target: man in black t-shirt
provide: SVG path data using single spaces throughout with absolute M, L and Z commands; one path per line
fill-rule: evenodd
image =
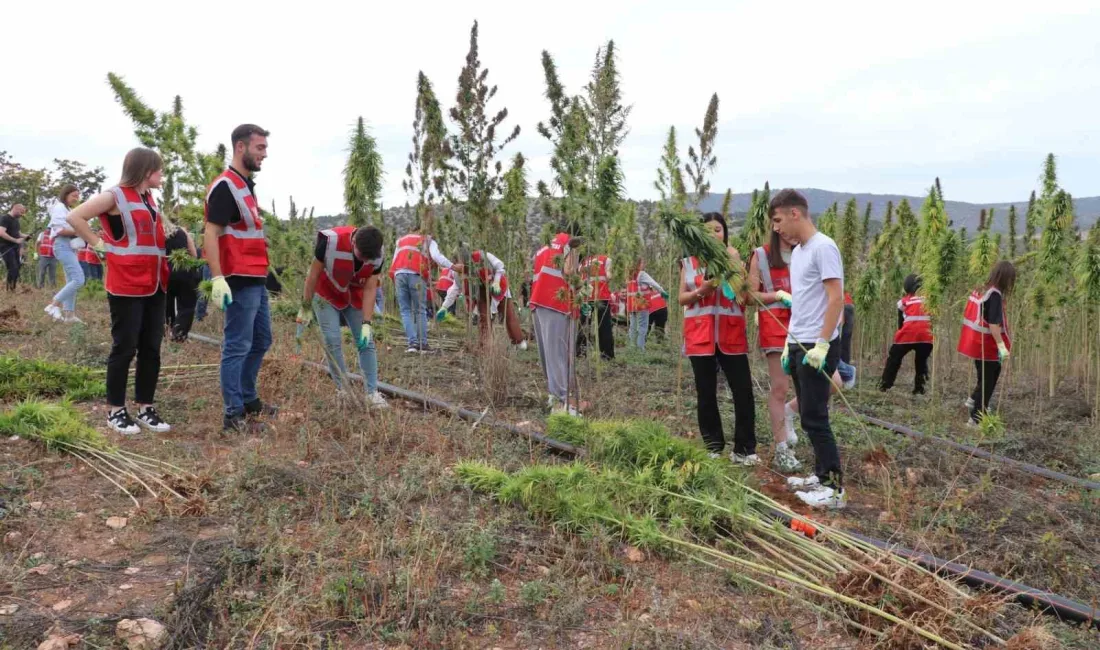
M 0 253 L 7 271 L 6 280 L 7 289 L 11 292 L 15 290 L 19 275 L 21 263 L 20 256 L 20 250 L 27 237 L 20 235 L 20 219 L 25 212 L 25 207 L 20 204 L 15 204 L 7 215 L 0 217 Z

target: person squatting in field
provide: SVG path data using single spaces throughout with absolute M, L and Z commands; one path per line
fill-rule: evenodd
M 484 345 L 491 333 L 491 319 L 497 318 L 503 321 L 510 341 L 521 349 L 527 349 L 526 336 L 522 330 L 510 289 L 505 265 L 498 257 L 486 251 L 476 250 L 471 252 L 466 245 L 460 247 L 459 258 L 462 262 L 462 283 L 455 281 L 453 272 L 441 306 L 434 316 L 438 322 L 445 319 L 460 295 L 465 294 L 468 306 L 477 310 L 481 340 Z
M 111 316 L 112 349 L 108 358 L 106 379 L 109 427 L 122 435 L 134 435 L 144 428 L 154 432 L 167 432 L 171 428 L 160 416 L 153 403 L 161 364 L 160 354 L 164 331 L 165 298 L 169 275 L 165 246 L 164 225 L 151 191 L 161 187 L 163 163 L 159 153 L 139 146 L 125 156 L 122 177 L 118 185 L 80 205 L 67 215 L 68 226 L 97 254 L 105 256 L 107 268 L 105 287 Z M 137 409 L 136 419 L 131 417 L 126 407 L 125 395 L 130 365 L 136 354 L 134 399 Z M 93 232 L 88 222 L 98 217 L 101 227 L 100 236 Z
M 549 392 L 548 405 L 553 413 L 565 413 L 579 415 L 586 405 L 579 402 L 577 387 L 572 365 L 575 356 L 576 324 L 579 312 L 570 280 L 579 273 L 578 247 L 582 244 L 577 226 L 572 224 L 552 237 L 549 244 L 539 249 L 534 258 L 532 287 L 530 301 L 540 362 L 546 378 Z
M 886 392 L 892 388 L 905 356 L 912 350 L 915 354 L 914 395 L 924 394 L 929 372 L 928 362 L 933 350 L 933 335 L 931 319 L 924 306 L 924 298 L 916 294 L 923 284 L 919 275 L 911 274 L 904 279 L 903 288 L 905 295 L 897 302 L 898 324 L 883 372 L 879 389 Z
M 802 468 L 792 449 L 798 440 L 793 421 L 797 404 L 787 405 L 786 400 L 790 381 L 782 366 L 781 357 L 785 348 L 791 313 L 792 300 L 789 265 L 793 246 L 773 228 L 768 243 L 754 250 L 749 266 L 749 286 L 755 289 L 754 302 L 757 307 L 758 345 L 767 360 L 770 385 L 768 408 L 773 439 L 777 441 L 773 461 L 775 468 L 782 472 L 796 472 Z
M 384 264 L 382 256 L 383 238 L 381 231 L 373 226 L 342 226 L 319 231 L 314 250 L 314 257 L 305 280 L 303 302 L 296 319 L 299 326 L 308 326 L 315 316 L 321 330 L 326 350 L 326 359 L 330 374 L 341 392 L 347 392 L 347 367 L 344 358 L 340 321 L 347 324 L 357 348 L 359 368 L 363 376 L 367 407 L 375 409 L 385 409 L 389 406 L 378 390 L 377 354 L 372 323 L 376 297 Z
M 843 261 L 834 240 L 818 231 L 810 217 L 807 200 L 798 191 L 787 189 L 776 194 L 769 206 L 769 215 L 780 236 L 795 244 L 789 266 L 792 300 L 789 330 L 781 360 L 784 369 L 791 374 L 798 399 L 802 426 L 814 448 L 815 470 L 808 478 L 788 477 L 788 486 L 797 489 L 797 497 L 811 507 L 842 509 L 848 500 L 842 484 L 843 475 L 839 450 L 829 422 L 829 400 L 835 371 L 839 360 L 840 320 L 843 309 Z
M 269 270 L 268 253 L 252 175 L 260 170 L 267 155 L 267 131 L 255 125 L 245 124 L 237 127 L 231 134 L 232 162 L 212 183 L 207 191 L 204 209 L 204 252 L 212 277 L 211 303 L 225 312 L 220 372 L 220 381 L 224 408 L 222 429 L 241 433 L 263 429 L 256 417 L 277 415 L 278 408 L 262 401 L 258 394 L 257 381 L 264 356 L 272 343 L 272 334 L 267 281 Z
M 759 461 L 756 449 L 754 399 L 748 357 L 747 333 L 743 297 L 728 298 L 718 288 L 718 280 L 708 277 L 706 269 L 696 257 L 687 257 L 682 262 L 678 303 L 684 307 L 684 352 L 690 359 L 697 392 L 697 419 L 700 433 L 712 457 L 719 457 L 725 446 L 725 437 L 718 405 L 718 381 L 719 369 L 725 376 L 733 397 L 735 417 L 733 448 L 730 454 L 731 461 L 744 466 L 755 466 Z M 728 231 L 725 219 L 720 213 L 712 212 L 702 216 L 704 225 L 712 236 L 724 244 L 734 268 L 743 268 L 739 253 L 728 245 Z
M 958 352 L 974 361 L 978 383 L 965 403 L 969 411 L 968 426 L 977 426 L 990 405 L 1004 362 L 1010 358 L 1012 343 L 1009 331 L 1006 303 L 1013 291 L 1016 279 L 1016 269 L 1010 261 L 1000 261 L 992 269 L 985 285 L 971 293 L 964 309 L 962 328 L 957 348 Z

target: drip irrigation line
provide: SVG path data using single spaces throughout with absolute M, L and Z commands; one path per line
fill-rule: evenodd
M 915 440 L 927 440 L 941 446 L 947 447 L 987 461 L 1003 464 L 1013 469 L 1091 490 L 1100 491 L 1100 483 L 1093 481 L 1072 476 L 1046 468 L 992 453 L 979 448 L 921 432 L 906 426 L 894 423 L 870 416 L 853 412 L 857 419 L 911 438 Z
M 966 566 L 860 534 L 844 531 L 844 534 L 914 562 L 930 570 L 959 580 L 970 586 L 1010 596 L 1018 603 L 1029 608 L 1036 608 L 1063 621 L 1079 623 L 1100 629 L 1100 610 L 1053 593 L 1039 589 Z M 472 423 L 481 421 L 481 425 L 490 427 L 535 441 L 562 453 L 582 457 L 587 453 L 584 448 L 559 441 L 542 433 L 520 428 L 507 422 L 485 417 L 480 413 L 454 405 L 418 392 L 379 382 L 378 389 L 385 394 L 420 404 L 425 407 L 450 413 Z M 790 528 L 812 537 L 816 536 L 816 529 L 778 510 L 772 510 L 769 514 Z M 948 443 L 952 446 L 998 459 L 1002 458 L 974 448 L 923 434 L 910 429 L 903 433 L 919 439 L 923 438 Z M 192 333 L 189 338 L 211 345 L 222 345 L 220 340 Z M 904 427 L 865 416 L 858 416 L 879 427 L 885 425 Z M 303 360 L 298 361 L 304 365 L 328 372 L 327 368 L 319 363 Z M 1048 473 L 1076 481 L 1082 480 L 1045 469 Z M 348 377 L 362 383 L 362 375 L 349 372 Z M 1026 464 L 1004 458 L 1011 464 L 1025 466 Z

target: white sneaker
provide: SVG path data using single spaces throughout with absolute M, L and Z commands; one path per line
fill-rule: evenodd
M 161 418 L 155 408 L 151 405 L 139 409 L 136 419 L 136 423 L 140 426 L 151 431 L 159 433 L 164 433 L 171 430 L 170 425 Z
M 73 314 L 71 314 L 63 317 L 63 321 L 71 324 L 78 323 L 82 323 L 84 322 Z
M 803 488 L 808 489 L 812 489 L 820 486 L 820 479 L 815 475 L 811 475 L 807 477 L 788 477 L 787 482 L 788 488 L 797 489 Z
M 752 467 L 758 465 L 760 461 L 758 454 L 742 455 L 731 452 L 729 458 L 735 464 L 747 467 Z
M 528 350 L 528 344 L 526 340 L 522 340 L 518 345 L 518 349 L 522 351 L 524 351 Z
M 140 433 L 140 428 L 133 420 L 128 413 L 127 409 L 123 407 L 109 414 L 108 421 L 108 427 L 122 435 L 135 435 Z
M 968 397 L 964 402 L 964 406 L 969 410 L 973 409 L 975 405 L 975 403 L 972 397 Z
M 419 352 L 419 349 L 415 347 L 408 347 L 406 351 L 407 354 L 414 354 Z
M 773 466 L 781 472 L 788 473 L 799 471 L 802 466 L 800 462 L 794 454 L 789 448 L 776 449 L 773 459 Z
M 815 508 L 836 510 L 845 508 L 847 504 L 847 494 L 842 488 L 838 491 L 826 486 L 821 486 L 811 491 L 802 491 L 796 492 L 796 496 L 804 503 L 809 506 Z
M 972 418 L 968 418 L 966 422 L 965 426 L 970 429 L 976 429 L 980 427 L 980 422 Z
M 794 420 L 797 414 L 786 404 L 784 406 L 784 423 L 787 436 L 787 441 L 788 446 L 793 446 L 797 444 L 798 438 L 796 431 L 795 432 Z
M 380 410 L 388 409 L 389 405 L 386 399 L 382 396 L 380 392 L 377 391 L 367 394 L 366 401 L 369 408 Z
M 56 321 L 65 321 L 60 309 L 56 305 L 50 304 L 45 307 L 44 311 Z
M 721 454 L 716 452 L 709 452 L 707 457 L 713 460 L 716 460 L 721 458 Z
M 567 407 L 564 403 L 559 403 L 551 408 L 551 414 L 567 414 L 574 417 L 582 417 L 582 414 L 575 408 L 571 406 Z

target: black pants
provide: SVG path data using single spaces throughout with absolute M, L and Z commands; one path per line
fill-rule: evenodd
M 134 399 L 138 404 L 152 404 L 159 376 L 161 343 L 163 339 L 166 293 L 159 290 L 151 296 L 134 298 L 108 295 L 111 318 L 112 349 L 108 358 L 106 379 L 108 404 L 115 407 L 124 406 L 130 363 L 137 353 Z
M 173 340 L 185 340 L 193 324 L 198 300 L 198 281 L 195 275 L 189 272 L 173 272 L 169 279 L 166 301 L 166 322 L 171 328 Z
M 840 342 L 839 358 L 848 364 L 851 364 L 851 345 L 855 321 L 855 309 L 854 305 L 845 304 L 843 308 L 844 321 L 841 329 Z
M 974 405 L 970 411 L 971 420 L 977 420 L 980 416 L 989 407 L 1002 367 L 1001 361 L 989 361 L 975 360 L 975 366 L 977 373 L 977 384 L 971 395 Z
M 880 389 L 884 391 L 889 389 L 893 386 L 905 356 L 911 351 L 915 351 L 915 365 L 914 394 L 923 394 L 925 390 L 925 384 L 929 375 L 929 359 L 933 350 L 933 343 L 896 343 L 891 346 L 880 383 Z
M 842 468 L 838 447 L 829 422 L 829 405 L 832 375 L 835 371 L 840 357 L 839 337 L 831 341 L 825 362 L 820 371 L 802 363 L 806 353 L 797 345 L 789 345 L 789 360 L 795 393 L 799 401 L 799 408 L 802 427 L 811 441 L 815 455 L 815 473 L 823 485 L 838 488 L 842 486 Z M 813 342 L 802 344 L 808 350 L 814 347 Z
M 726 444 L 718 404 L 718 374 L 719 368 L 725 376 L 733 396 L 735 417 L 733 452 L 743 456 L 756 453 L 754 398 L 752 390 L 752 380 L 747 355 L 727 355 L 717 352 L 712 356 L 694 356 L 690 357 L 697 393 L 697 414 L 700 433 L 709 451 L 721 452 Z
M 666 328 L 668 316 L 668 312 L 667 308 L 662 308 L 650 313 L 649 320 L 651 331 L 656 330 L 661 340 L 663 340 L 666 334 Z
M 6 268 L 6 286 L 9 291 L 14 291 L 17 285 L 21 268 L 21 264 L 18 245 L 14 245 L 4 251 L 2 255 L 3 262 Z
M 601 357 L 605 360 L 613 360 L 615 355 L 613 325 L 608 301 L 598 301 L 594 304 L 597 321 L 597 337 Z M 578 356 L 582 356 L 586 353 L 590 328 L 590 316 L 582 316 L 578 330 L 577 349 Z

